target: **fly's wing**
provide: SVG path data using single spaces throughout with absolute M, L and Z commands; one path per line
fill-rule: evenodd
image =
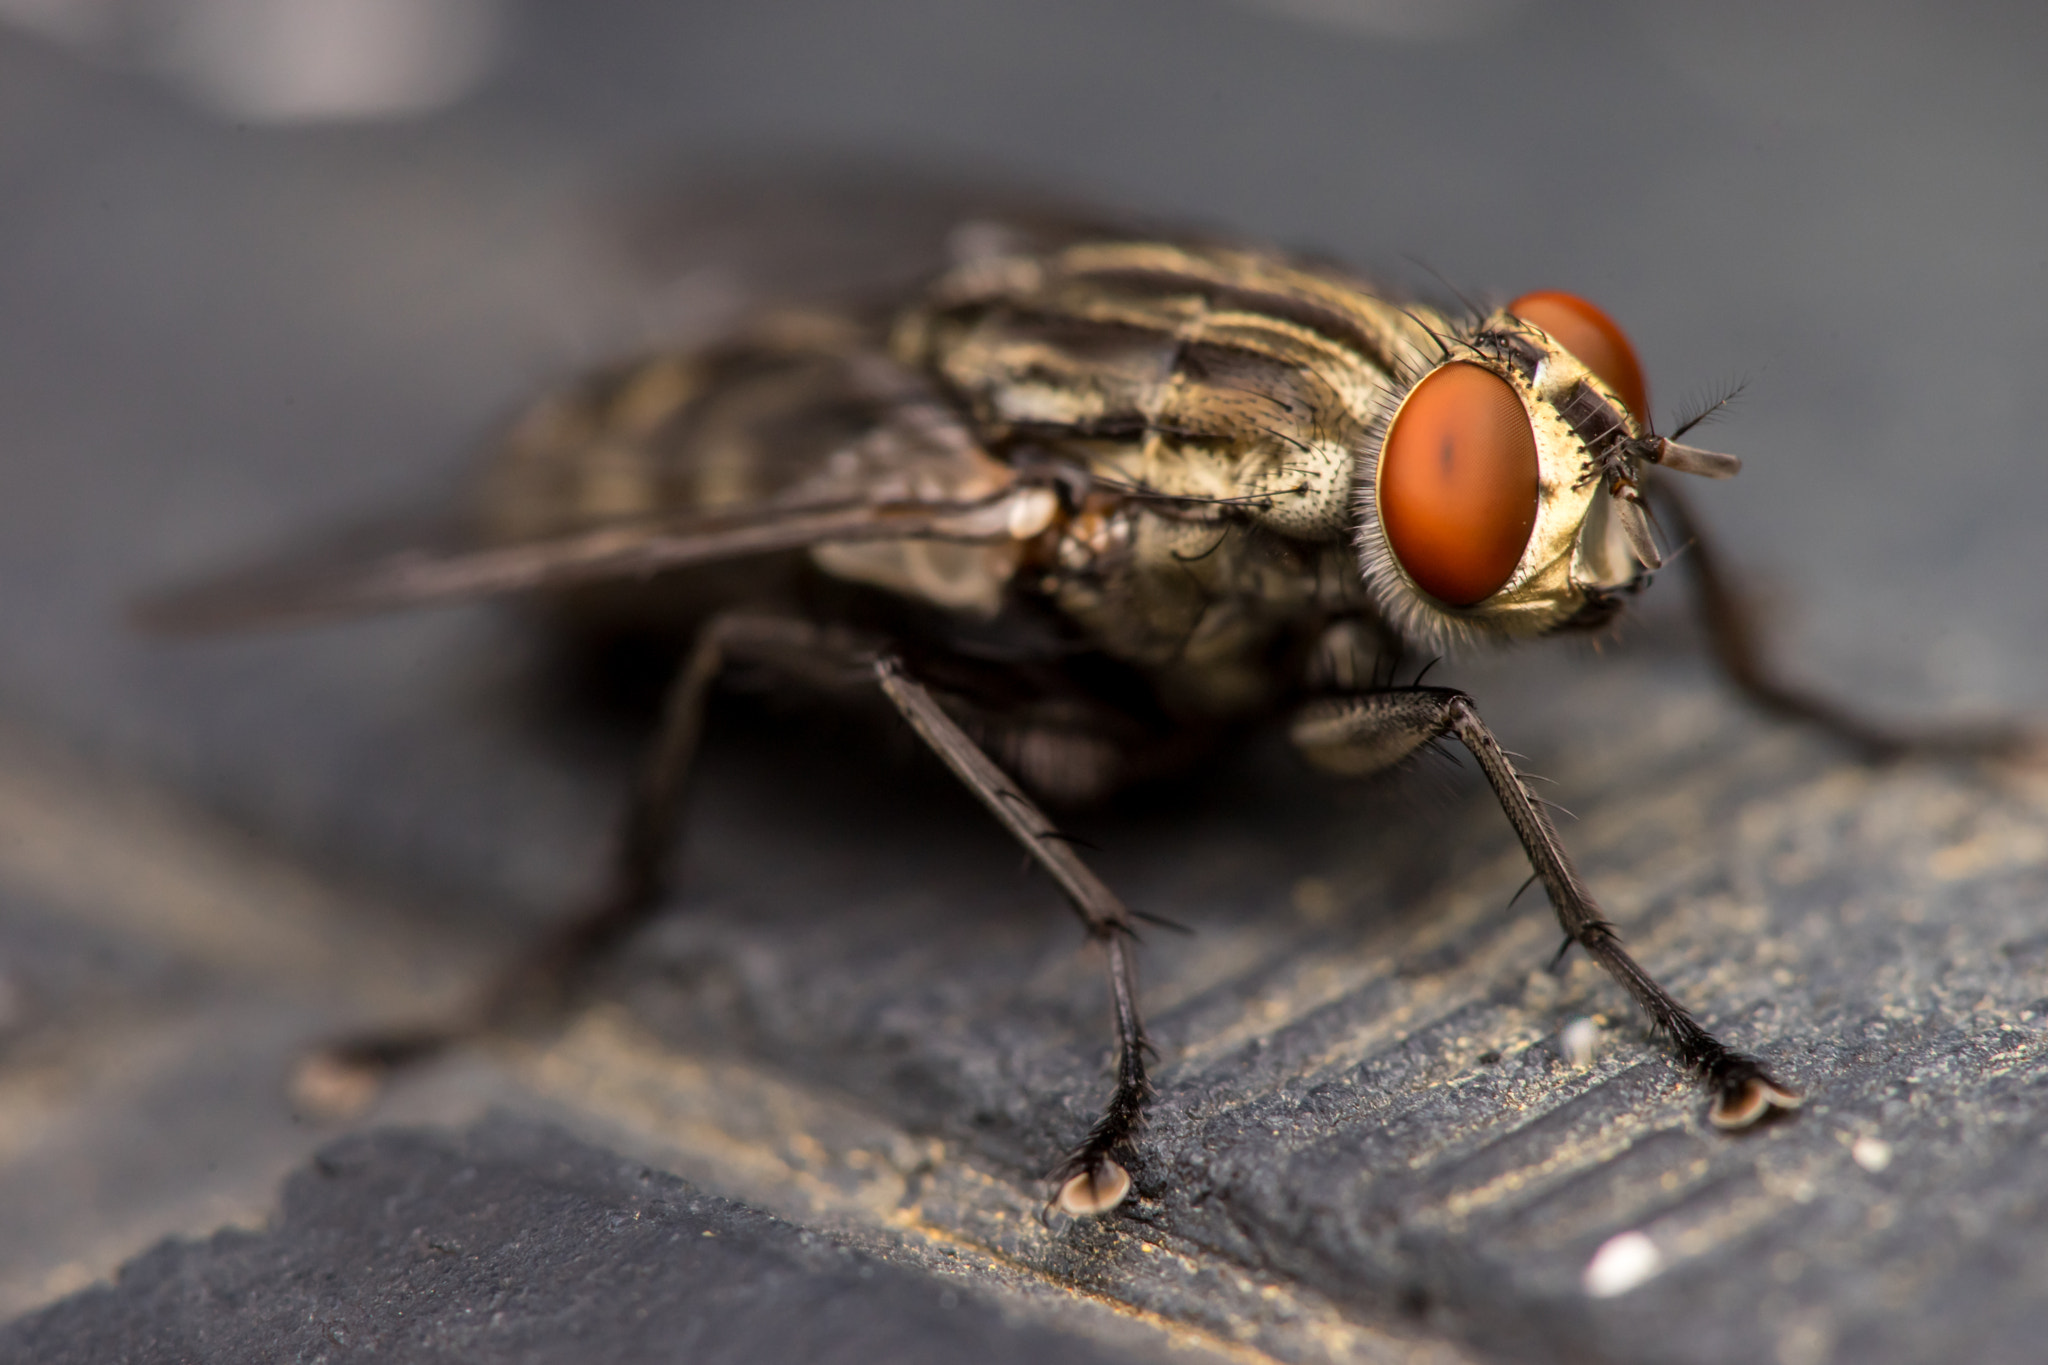
M 868 330 L 842 317 L 785 315 L 764 320 L 745 337 L 702 351 L 662 353 L 600 373 L 539 404 L 512 428 L 489 467 L 475 508 L 462 516 L 395 536 L 354 533 L 311 552 L 242 569 L 153 596 L 137 606 L 138 623 L 157 632 L 194 633 L 291 625 L 453 600 L 643 578 L 684 567 L 829 544 L 905 541 L 1001 542 L 1017 522 L 1017 499 L 1050 495 L 1018 486 L 1013 470 L 984 453 L 962 420 L 924 380 L 885 359 Z
M 820 545 L 843 545 L 832 570 L 955 605 L 987 598 L 972 563 L 886 549 L 903 538 L 978 539 L 995 523 L 1030 524 L 1036 513 L 1011 518 L 1014 473 L 982 452 L 954 412 L 922 383 L 882 358 L 889 307 L 920 281 L 975 255 L 1037 250 L 1116 229 L 1115 219 L 1011 192 L 941 184 L 886 171 L 819 175 L 788 167 L 779 172 L 703 173 L 614 205 L 611 253 L 651 305 L 648 320 L 680 346 L 595 374 L 534 406 L 495 450 L 474 504 L 451 516 L 361 531 L 146 598 L 133 613 L 145 629 L 192 633 L 284 626 L 466 598 L 644 578 L 667 570 Z M 833 311 L 796 311 L 793 301 L 824 299 Z

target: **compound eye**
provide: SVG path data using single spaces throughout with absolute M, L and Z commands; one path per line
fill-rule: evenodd
M 1541 291 L 1523 295 L 1510 303 L 1505 311 L 1540 328 L 1614 390 L 1638 420 L 1648 420 L 1647 387 L 1633 347 L 1618 324 L 1604 311 L 1581 297 L 1561 291 Z
M 1507 382 L 1487 369 L 1469 363 L 1450 363 L 1435 369 L 1411 390 L 1390 425 L 1378 468 L 1377 510 L 1390 548 L 1411 579 L 1428 594 L 1452 606 L 1470 606 L 1492 595 L 1507 582 L 1521 558 L 1535 524 L 1538 494 L 1538 458 L 1534 434 L 1519 396 Z

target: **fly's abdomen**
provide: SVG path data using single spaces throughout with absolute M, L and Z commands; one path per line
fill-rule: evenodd
M 488 471 L 481 501 L 486 528 L 495 538 L 517 541 L 582 529 L 726 513 L 771 505 L 818 481 L 833 453 L 854 444 L 874 423 L 873 404 L 852 389 L 847 376 L 848 353 L 869 339 L 841 319 L 807 315 L 782 318 L 724 346 L 689 352 L 659 352 L 600 372 L 538 403 L 514 425 Z

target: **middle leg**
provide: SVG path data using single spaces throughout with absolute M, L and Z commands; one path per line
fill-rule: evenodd
M 1054 824 L 978 746 L 926 688 L 907 673 L 900 659 L 886 654 L 875 659 L 875 674 L 883 691 L 912 727 L 1056 881 L 1093 937 L 1105 946 L 1118 1040 L 1117 1084 L 1109 1104 L 1088 1134 L 1054 1173 L 1060 1183 L 1053 1202 L 1068 1215 L 1085 1216 L 1109 1212 L 1129 1191 L 1131 1178 L 1115 1156 L 1127 1152 L 1141 1125 L 1152 1090 L 1145 1066 L 1149 1046 L 1138 1010 L 1131 915 L 1121 901 L 1080 858 Z

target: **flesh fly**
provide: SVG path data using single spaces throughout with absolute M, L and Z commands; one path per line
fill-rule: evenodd
M 233 574 L 144 604 L 151 625 L 188 630 L 287 623 L 497 594 L 532 593 L 572 617 L 662 623 L 690 640 L 624 818 L 609 881 L 590 906 L 527 955 L 461 1018 L 335 1043 L 301 1077 L 316 1092 L 431 1052 L 556 991 L 574 967 L 642 921 L 665 894 L 678 802 L 719 676 L 737 662 L 818 684 L 852 681 L 878 690 L 1056 883 L 1106 956 L 1117 1049 L 1115 1088 L 1099 1119 L 1054 1173 L 1056 1207 L 1099 1215 L 1122 1201 L 1151 1092 L 1134 966 L 1136 913 L 1093 873 L 1039 803 L 1085 801 L 1191 755 L 1249 722 L 1279 717 L 1308 761 L 1343 774 L 1370 774 L 1452 739 L 1474 756 L 1573 943 L 1622 984 L 1708 1095 L 1708 1122 L 1733 1130 L 1800 1103 L 1794 1088 L 1708 1031 L 1626 951 L 1573 864 L 1549 817 L 1462 690 L 1384 684 L 1360 658 L 1439 652 L 1604 626 L 1664 560 L 1658 531 L 1686 545 L 1711 639 L 1731 678 L 1767 707 L 1823 723 L 1880 756 L 1917 743 L 1968 751 L 1995 743 L 1985 734 L 1898 738 L 1775 682 L 1759 664 L 1747 625 L 1668 475 L 1733 476 L 1740 462 L 1655 433 L 1636 353 L 1608 314 L 1568 293 L 1530 293 L 1487 312 L 1396 300 L 1341 270 L 1253 247 L 1074 231 L 1061 235 L 978 220 L 952 233 L 949 261 L 886 306 L 770 310 L 709 345 L 642 356 L 543 400 L 511 428 L 485 473 L 472 522 L 457 536 L 347 563 Z

